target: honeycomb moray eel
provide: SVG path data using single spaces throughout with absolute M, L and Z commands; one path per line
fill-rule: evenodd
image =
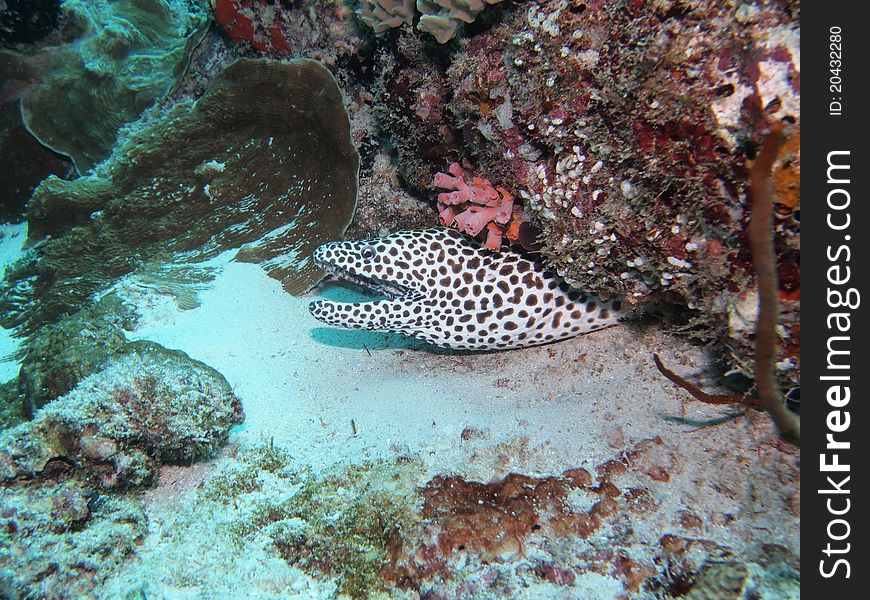
M 572 288 L 553 272 L 513 252 L 495 252 L 479 248 L 457 231 L 444 228 L 404 231 L 371 240 L 331 242 L 321 245 L 312 253 L 315 263 L 329 273 L 385 294 L 389 299 L 358 303 L 342 303 L 320 300 L 310 303 L 309 310 L 316 319 L 334 326 L 401 333 L 446 348 L 472 350 L 498 350 L 540 345 L 594 331 L 616 323 L 623 315 L 620 301 L 606 301 Z

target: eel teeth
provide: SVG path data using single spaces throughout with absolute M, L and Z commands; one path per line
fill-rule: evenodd
M 407 287 L 384 280 L 373 277 L 368 277 L 353 274 L 346 270 L 334 264 L 324 261 L 315 261 L 318 265 L 331 276 L 360 285 L 377 292 L 382 293 L 392 300 L 410 295 L 412 291 Z

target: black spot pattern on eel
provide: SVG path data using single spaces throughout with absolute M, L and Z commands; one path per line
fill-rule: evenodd
M 330 242 L 319 247 L 312 254 L 315 263 L 330 274 L 365 286 L 384 294 L 388 299 L 353 304 L 318 300 L 309 305 L 310 314 L 322 322 L 339 327 L 388 331 L 408 335 L 445 348 L 480 350 L 504 349 L 538 345 L 577 336 L 616 323 L 623 315 L 619 301 L 609 302 L 572 288 L 541 265 L 512 252 L 494 252 L 478 248 L 470 239 L 452 229 L 435 228 L 400 232 L 372 240 Z M 446 303 L 442 298 L 451 298 L 455 295 L 461 298 Z

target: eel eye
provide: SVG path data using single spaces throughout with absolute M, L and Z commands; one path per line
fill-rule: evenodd
M 363 259 L 369 260 L 375 258 L 376 252 L 374 248 L 370 246 L 365 246 L 361 251 L 361 255 Z

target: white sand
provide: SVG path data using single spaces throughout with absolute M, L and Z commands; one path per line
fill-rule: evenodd
M 20 258 L 23 253 L 23 246 L 27 236 L 27 225 L 23 224 L 0 224 L 0 281 L 5 276 L 6 268 Z M 18 340 L 6 329 L 0 326 L 0 383 L 4 383 L 17 376 L 20 365 L 13 357 L 19 346 Z

